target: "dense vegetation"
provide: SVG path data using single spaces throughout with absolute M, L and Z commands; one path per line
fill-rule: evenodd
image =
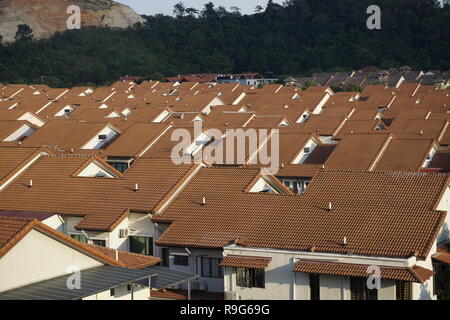
M 150 76 L 161 72 L 165 76 L 187 73 L 270 71 L 280 75 L 287 74 L 304 74 L 320 71 L 336 71 L 374 65 L 384 68 L 395 67 L 406 64 L 414 68 L 429 69 L 450 69 L 450 4 L 440 8 L 435 0 L 288 0 L 282 7 L 270 1 L 265 8 L 256 8 L 257 13 L 243 16 L 236 7 L 230 12 L 209 2 L 200 10 L 177 5 L 174 11 L 176 17 L 159 15 L 146 17 L 148 22 L 125 30 L 86 28 L 55 34 L 52 38 L 38 41 L 30 39 L 29 30 L 23 27 L 16 43 L 0 45 L 0 82 L 40 82 L 43 74 L 46 83 L 55 86 L 69 86 L 79 84 L 100 84 L 110 82 L 124 75 Z M 381 30 L 370 30 L 366 27 L 367 7 L 375 3 L 381 7 Z

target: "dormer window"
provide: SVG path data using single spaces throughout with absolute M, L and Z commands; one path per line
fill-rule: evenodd
M 128 108 L 127 108 L 123 110 L 122 113 L 124 116 L 128 116 L 133 112 Z
M 432 148 L 432 149 L 427 156 L 425 162 L 424 160 L 424 164 L 421 166 L 424 168 L 429 167 L 429 166 L 431 163 L 437 151 L 435 150 L 437 149 Z
M 307 143 L 305 147 L 300 151 L 292 163 L 295 164 L 303 164 L 310 155 L 315 149 L 317 147 L 317 143 L 312 139 L 310 139 Z
M 76 174 L 76 177 L 81 177 L 96 178 L 107 179 L 118 178 L 117 174 L 109 168 L 100 162 L 95 160 L 91 162 L 83 168 L 80 172 Z
M 106 134 L 102 134 L 98 136 L 98 139 L 103 141 L 104 140 L 108 139 L 107 138 L 107 135 Z

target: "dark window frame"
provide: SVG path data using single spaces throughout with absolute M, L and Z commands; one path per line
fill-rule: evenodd
M 88 243 L 88 240 L 86 236 L 81 234 L 70 234 L 71 238 L 80 242 L 84 243 Z M 82 239 L 84 240 L 81 240 Z
M 241 268 L 236 268 L 236 285 L 241 287 L 256 288 L 260 288 L 265 289 L 265 269 Z
M 152 256 L 154 251 L 154 244 L 153 237 L 137 236 L 130 236 L 129 238 L 128 236 L 129 242 L 129 251 L 135 253 Z M 134 240 L 139 241 L 139 239 L 145 239 L 144 247 L 143 250 L 138 250 L 138 248 L 133 247 L 139 244 L 137 243 L 132 244 Z
M 396 289 L 396 300 L 411 300 L 412 292 L 412 283 L 408 281 L 396 281 L 396 285 L 395 283 Z
M 169 267 L 170 265 L 170 252 L 168 248 L 162 248 L 161 251 L 161 263 L 160 265 L 165 267 Z
M 222 260 L 221 258 L 211 257 L 201 257 L 201 275 L 202 277 L 215 278 L 223 278 L 224 276 L 224 272 L 223 267 L 219 266 L 219 265 Z M 209 269 L 206 269 L 206 265 L 207 267 Z
M 369 289 L 367 286 L 367 278 L 354 277 L 350 277 L 350 282 L 351 300 L 378 300 L 378 290 L 376 289 Z
M 173 255 L 173 265 L 180 266 L 189 266 L 189 256 L 187 255 Z
M 317 274 L 310 273 L 309 275 L 310 295 L 310 300 L 320 300 L 320 276 L 321 275 Z
M 100 239 L 91 239 L 93 245 L 99 246 L 102 247 L 106 247 L 106 240 Z

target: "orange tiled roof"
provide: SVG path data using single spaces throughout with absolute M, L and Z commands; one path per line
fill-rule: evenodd
M 112 230 L 118 222 L 125 218 L 129 210 L 149 213 L 164 201 L 168 195 L 172 194 L 179 185 L 193 170 L 194 166 L 184 165 L 174 165 L 170 159 L 166 160 L 145 158 L 138 159 L 126 173 L 116 178 L 93 178 L 77 177 L 73 175 L 89 163 L 96 160 L 96 158 L 81 156 L 45 156 L 41 158 L 28 170 L 8 187 L 0 193 L 0 208 L 6 210 L 17 210 L 44 211 L 83 217 L 83 221 L 75 227 L 86 230 Z M 132 190 L 137 182 L 139 187 L 137 191 Z M 33 183 L 33 187 L 28 186 L 31 179 Z
M 80 251 L 89 256 L 106 264 L 117 266 L 125 267 L 125 264 L 112 258 L 97 250 L 91 246 L 80 242 L 60 232 L 59 232 L 35 219 L 31 219 L 14 217 L 4 217 L 0 216 L 0 258 L 2 257 L 10 250 L 24 237 L 32 230 L 35 229 L 59 241 L 76 250 Z
M 243 246 L 252 247 L 264 247 L 295 250 L 310 250 L 313 246 L 316 251 L 406 257 L 412 255 L 426 257 L 445 218 L 445 212 L 434 211 L 438 200 L 448 184 L 448 176 L 444 174 L 322 171 L 315 176 L 303 195 L 251 194 L 239 191 L 253 180 L 257 172 L 249 169 L 227 168 L 203 168 L 166 211 L 160 215 L 154 216 L 153 221 L 167 222 L 172 223 L 157 242 L 158 245 L 213 248 L 219 248 L 237 241 Z M 333 210 L 327 210 L 328 202 L 332 202 Z M 344 237 L 348 239 L 347 245 L 341 245 Z M 203 196 L 206 200 L 206 205 L 200 204 Z
M 438 261 L 448 264 L 450 264 L 450 248 L 448 244 L 446 243 L 438 248 L 436 253 L 432 255 L 432 258 Z
M 373 272 L 367 272 L 369 265 L 362 265 L 342 263 L 336 263 L 324 261 L 304 260 L 300 260 L 293 269 L 294 272 L 301 272 L 317 274 L 336 275 L 342 276 L 359 277 L 367 278 L 373 274 Z M 381 278 L 385 279 L 406 281 L 423 283 L 436 273 L 435 272 L 419 266 L 414 266 L 410 268 L 394 267 L 384 267 L 380 266 Z
M 272 258 L 268 257 L 244 256 L 228 255 L 221 261 L 220 266 L 225 267 L 251 268 L 254 269 L 262 269 L 266 268 Z
M 118 261 L 122 262 L 127 268 L 136 269 L 140 269 L 156 265 L 160 262 L 160 258 L 130 252 L 103 247 L 99 246 L 91 245 L 95 250 L 99 251 L 115 260 L 118 256 Z

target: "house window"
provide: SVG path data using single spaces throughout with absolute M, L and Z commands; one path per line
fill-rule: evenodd
M 124 173 L 129 167 L 129 163 L 127 162 L 107 162 L 118 171 L 122 173 Z
M 98 136 L 98 139 L 101 140 L 106 140 L 107 139 L 107 135 L 106 134 L 102 134 Z
M 169 249 L 167 248 L 162 248 L 161 253 L 161 265 L 167 267 L 169 267 Z
M 189 266 L 189 256 L 185 255 L 174 255 L 173 265 L 185 266 Z
M 299 187 L 299 184 L 297 180 L 285 180 L 284 179 L 283 184 L 291 190 L 296 194 L 299 194 L 301 190 Z
M 236 284 L 237 286 L 253 288 L 253 287 L 260 288 L 265 288 L 265 273 L 264 269 L 237 268 L 236 269 Z
M 71 234 L 70 236 L 74 239 L 83 243 L 87 243 L 88 241 L 87 242 L 87 237 L 85 235 Z
M 310 292 L 310 300 L 320 300 L 320 276 L 317 274 L 309 274 Z
M 92 241 L 92 245 L 93 244 L 97 246 L 106 247 L 106 241 L 104 240 L 97 240 L 93 239 Z
M 435 275 L 433 277 L 433 294 L 434 296 L 437 295 L 439 290 L 438 291 L 439 283 L 438 279 L 439 271 L 439 264 L 434 261 L 432 263 L 432 269 L 435 273 Z M 439 296 L 438 299 L 439 301 Z
M 367 279 L 365 278 L 361 278 L 351 277 L 350 280 L 351 300 L 377 300 L 378 298 L 378 294 L 377 289 L 369 289 L 367 286 Z
M 202 277 L 220 278 L 223 278 L 223 268 L 219 266 L 221 259 L 219 258 L 215 258 L 203 257 L 201 258 L 202 266 L 202 273 L 201 271 Z
M 411 282 L 403 281 L 396 281 L 396 300 L 411 300 Z
M 132 285 L 131 284 L 127 284 L 127 292 L 130 292 L 132 289 Z
M 110 289 L 110 295 L 111 297 L 115 296 L 115 289 L 113 288 L 114 289 Z
M 153 238 L 151 237 L 129 237 L 130 251 L 131 252 L 146 255 L 153 255 Z

